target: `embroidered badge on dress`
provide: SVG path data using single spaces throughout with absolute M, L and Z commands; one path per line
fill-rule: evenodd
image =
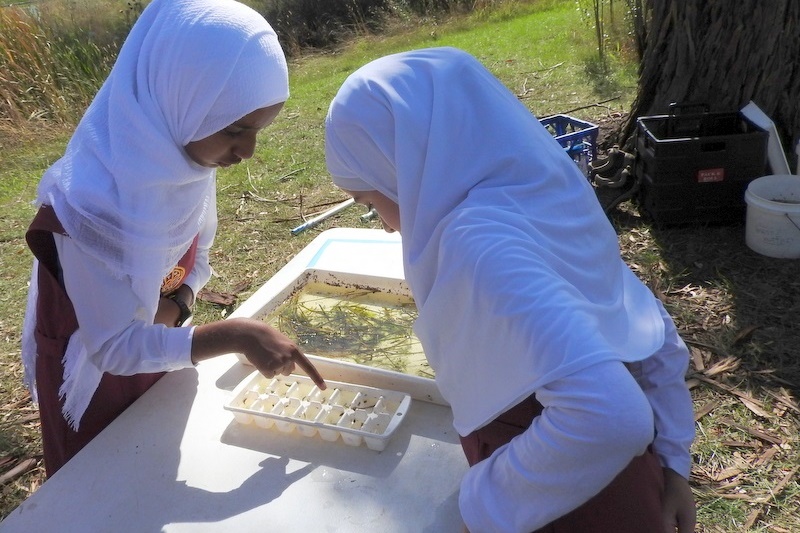
M 161 294 L 167 294 L 177 289 L 184 278 L 187 270 L 183 267 L 178 265 L 174 267 L 168 275 L 164 277 L 161 287 Z

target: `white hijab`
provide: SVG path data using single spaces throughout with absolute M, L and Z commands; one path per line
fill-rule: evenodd
M 185 145 L 213 134 L 254 110 L 287 100 L 288 80 L 285 59 L 274 32 L 262 16 L 244 5 L 230 0 L 153 0 L 132 29 L 109 76 L 76 129 L 63 157 L 46 172 L 39 187 L 38 202 L 52 205 L 67 233 L 85 252 L 103 260 L 117 277 L 132 276 L 134 290 L 146 308 L 154 307 L 162 277 L 177 263 L 203 224 L 214 194 L 214 171 L 191 162 L 184 150 Z
M 286 101 L 289 95 L 287 64 L 275 32 L 263 17 L 246 5 L 230 0 L 155 0 L 146 7 L 122 46 L 114 67 L 76 129 L 62 158 L 46 171 L 39 186 L 37 204 L 51 204 L 68 235 L 82 251 L 104 262 L 115 277 L 131 279 L 132 290 L 149 316 L 138 318 L 152 321 L 156 311 L 162 279 L 180 259 L 209 216 L 215 216 L 215 170 L 199 166 L 186 155 L 184 145 L 208 137 L 255 110 Z M 89 401 L 84 390 L 92 380 L 99 382 L 99 370 L 85 363 L 85 349 L 74 342 L 79 336 L 74 334 L 66 355 L 66 381 L 62 392 L 66 397 L 68 417 L 76 425 Z
M 352 73 L 333 100 L 326 122 L 326 154 L 328 168 L 337 186 L 352 191 L 377 190 L 399 204 L 405 273 L 420 312 L 415 327 L 442 393 L 453 408 L 455 429 L 462 435 L 470 434 L 544 385 L 603 360 L 637 361 L 648 357 L 663 344 L 664 328 L 654 297 L 621 260 L 616 235 L 588 183 L 569 156 L 518 99 L 472 56 L 452 48 L 435 48 L 392 55 L 375 61 Z

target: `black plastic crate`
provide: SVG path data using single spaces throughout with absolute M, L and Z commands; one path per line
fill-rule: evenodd
M 638 200 L 646 215 L 659 225 L 675 225 L 695 223 L 722 224 L 743 221 L 746 210 L 744 194 L 750 181 L 764 175 L 766 170 L 768 133 L 751 122 L 739 112 L 723 113 L 673 114 L 638 118 L 637 124 L 635 173 L 641 184 Z

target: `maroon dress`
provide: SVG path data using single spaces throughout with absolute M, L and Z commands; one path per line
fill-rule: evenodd
M 64 402 L 59 396 L 64 374 L 63 359 L 70 337 L 79 327 L 73 306 L 61 280 L 60 267 L 53 234 L 57 233 L 67 236 L 53 209 L 49 206 L 41 206 L 26 234 L 28 246 L 39 261 L 38 280 L 38 299 L 36 303 L 36 321 L 34 333 L 37 348 L 36 367 L 36 379 L 46 473 L 51 476 L 156 382 L 165 373 L 147 373 L 128 376 L 120 376 L 104 373 L 88 407 L 81 419 L 78 432 L 72 429 L 62 414 Z M 177 287 L 194 266 L 197 238 L 162 286 L 162 295 Z
M 629 465 L 601 492 L 573 511 L 538 529 L 534 533 L 650 533 L 663 531 L 663 523 L 661 515 L 664 479 L 661 464 L 649 448 L 646 453 L 633 459 Z M 501 415 L 492 422 L 461 439 L 461 444 L 470 466 L 488 457 L 497 449 L 527 429 L 535 417 L 542 413 L 543 407 L 534 397 L 530 397 Z

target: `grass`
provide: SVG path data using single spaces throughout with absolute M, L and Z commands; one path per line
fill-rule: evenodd
M 777 260 L 759 256 L 745 246 L 743 225 L 660 229 L 649 226 L 629 204 L 614 216 L 625 258 L 637 274 L 649 284 L 671 311 L 693 355 L 688 382 L 694 399 L 697 436 L 692 448 L 694 461 L 691 481 L 698 503 L 698 532 L 791 532 L 800 530 L 797 438 L 800 410 L 795 399 L 800 381 L 800 366 L 797 361 L 798 332 L 791 326 L 800 307 L 797 297 L 800 284 L 795 279 L 796 261 Z
M 742 225 L 662 229 L 651 226 L 631 203 L 626 203 L 612 215 L 626 261 L 666 304 L 691 349 L 693 360 L 688 378 L 695 404 L 697 427 L 691 483 L 698 502 L 699 532 L 800 532 L 800 487 L 798 483 L 800 411 L 795 397 L 800 382 L 798 318 L 800 314 L 800 285 L 796 262 L 761 257 L 746 249 Z M 347 74 L 375 57 L 407 49 L 443 45 L 458 46 L 476 55 L 538 116 L 563 112 L 601 124 L 601 136 L 622 116 L 635 95 L 635 67 L 623 57 L 612 57 L 606 66 L 596 63 L 594 34 L 571 1 L 544 1 L 526 5 L 505 5 L 465 17 L 413 20 L 378 37 L 367 35 L 336 51 L 307 53 L 290 61 L 292 96 L 275 124 L 262 134 L 260 148 L 251 161 L 219 173 L 220 228 L 212 258 L 215 274 L 207 290 L 231 298 L 230 306 L 199 301 L 196 322 L 201 323 L 225 317 L 320 232 L 334 226 L 378 227 L 377 221 L 365 225 L 358 218 L 362 211 L 355 208 L 293 238 L 289 231 L 304 219 L 346 198 L 330 184 L 324 167 L 322 122 L 330 100 Z M 0 299 L 3 311 L 0 315 L 0 477 L 0 518 L 8 513 L 44 481 L 36 411 L 22 385 L 19 338 L 31 258 L 22 237 L 33 212 L 31 203 L 40 174 L 62 153 L 69 131 L 56 127 L 0 136 L 3 164 L 0 173 Z M 23 471 L 20 475 L 8 475 L 13 466 Z

